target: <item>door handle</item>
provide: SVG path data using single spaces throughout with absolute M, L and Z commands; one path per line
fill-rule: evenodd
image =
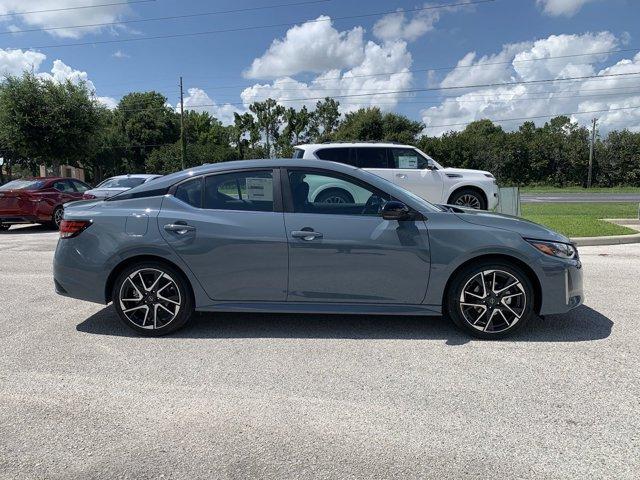
M 396 177 L 402 179 L 406 179 L 407 177 L 407 175 L 402 173 L 398 173 L 397 175 L 396 173 Z
M 294 238 L 298 238 L 306 241 L 310 241 L 315 239 L 322 238 L 323 234 L 319 232 L 317 232 L 310 230 L 303 230 L 299 231 L 292 231 L 290 235 Z
M 168 224 L 164 226 L 165 231 L 174 232 L 180 235 L 183 235 L 189 232 L 195 231 L 197 229 L 193 226 L 182 223 L 178 223 L 178 222 L 174 224 Z

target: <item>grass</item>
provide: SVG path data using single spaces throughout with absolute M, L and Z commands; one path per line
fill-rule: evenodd
M 520 193 L 525 194 L 544 194 L 581 193 L 600 193 L 605 194 L 632 193 L 636 193 L 640 194 L 640 187 L 625 186 L 619 187 L 593 187 L 588 189 L 578 186 L 563 187 L 563 188 L 551 186 L 529 186 L 525 187 L 520 187 Z
M 607 218 L 637 218 L 639 206 L 635 203 L 534 203 L 532 204 L 522 204 L 522 216 L 527 219 L 546 226 L 563 234 L 570 237 L 583 237 L 617 235 L 633 234 L 638 232 L 632 229 L 607 222 L 600 219 Z

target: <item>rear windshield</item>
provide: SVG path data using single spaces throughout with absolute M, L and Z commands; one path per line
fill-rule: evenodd
M 39 189 L 43 186 L 45 182 L 36 180 L 14 180 L 0 186 L 0 190 L 35 190 Z
M 96 188 L 132 188 L 142 184 L 145 182 L 146 178 L 112 178 L 106 180 L 97 186 Z

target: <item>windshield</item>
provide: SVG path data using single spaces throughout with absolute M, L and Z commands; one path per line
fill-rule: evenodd
M 45 182 L 36 180 L 14 180 L 0 186 L 0 190 L 36 190 L 42 187 Z
M 103 188 L 105 189 L 110 188 L 132 188 L 142 184 L 145 182 L 146 178 L 133 177 L 123 177 L 121 178 L 111 178 L 106 180 L 97 186 L 98 189 Z

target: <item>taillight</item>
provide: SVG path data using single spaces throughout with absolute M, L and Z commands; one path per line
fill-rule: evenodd
M 91 225 L 91 221 L 79 220 L 63 220 L 60 224 L 60 238 L 66 239 L 75 237 Z
M 95 195 L 84 193 L 82 198 L 85 199 L 96 199 L 97 197 Z

